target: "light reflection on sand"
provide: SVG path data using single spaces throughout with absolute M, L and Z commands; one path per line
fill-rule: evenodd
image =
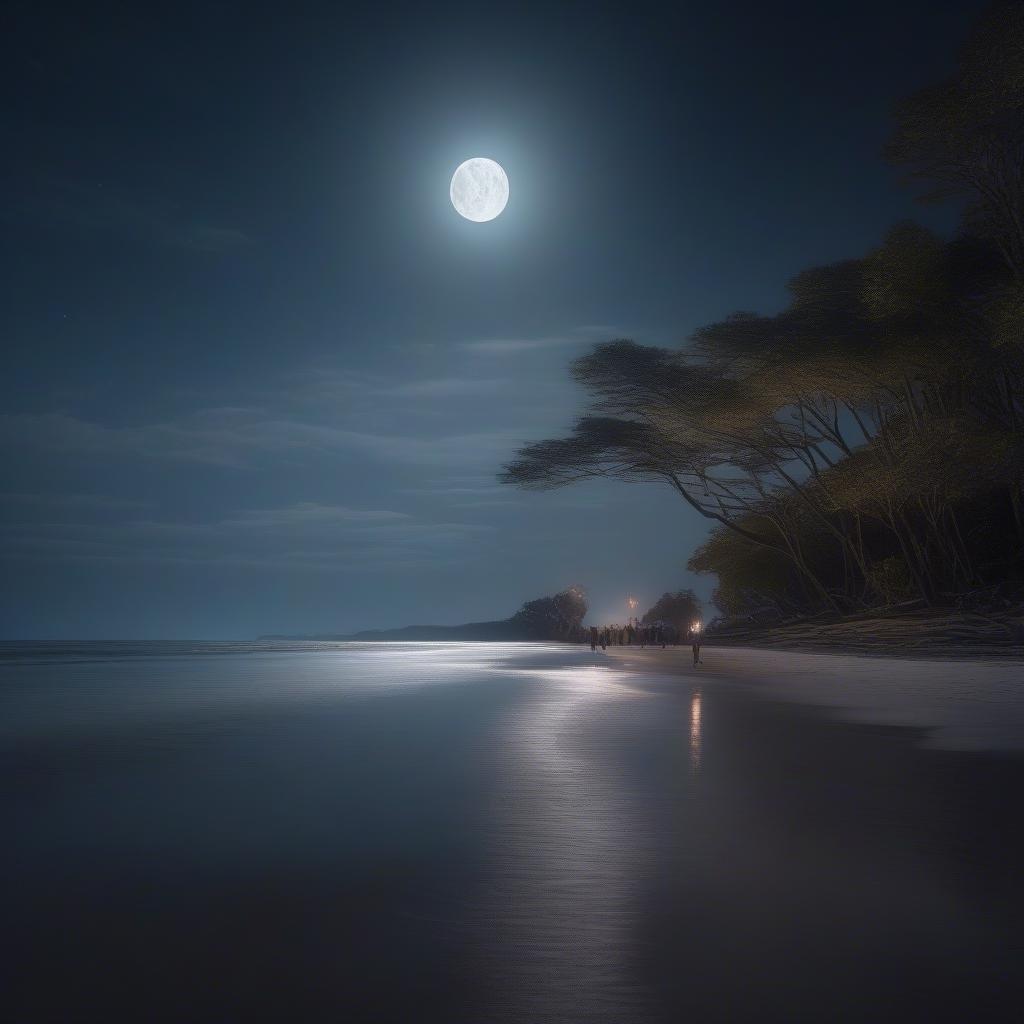
M 700 689 L 694 691 L 691 698 L 690 713 L 690 767 L 693 772 L 699 772 L 701 767 L 702 721 L 702 701 Z

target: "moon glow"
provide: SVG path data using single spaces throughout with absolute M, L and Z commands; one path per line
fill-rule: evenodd
M 509 185 L 507 176 L 503 168 L 493 160 L 481 157 L 474 157 L 463 162 L 456 170 L 451 180 L 450 196 L 453 206 L 461 216 L 475 222 L 486 222 L 494 219 L 505 209 L 509 195 Z

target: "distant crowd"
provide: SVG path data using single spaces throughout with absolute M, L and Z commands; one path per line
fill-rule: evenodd
M 670 644 L 674 646 L 689 640 L 676 626 L 662 623 L 646 624 L 630 624 L 625 625 L 589 626 L 589 639 L 592 650 L 596 650 L 599 645 L 603 650 L 610 646 L 659 646 L 663 648 Z

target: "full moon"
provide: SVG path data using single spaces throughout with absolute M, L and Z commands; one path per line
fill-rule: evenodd
M 507 176 L 503 168 L 493 160 L 481 157 L 474 157 L 463 162 L 456 170 L 451 180 L 450 195 L 453 206 L 462 217 L 477 222 L 485 222 L 495 219 L 506 206 L 509 195 L 509 185 Z

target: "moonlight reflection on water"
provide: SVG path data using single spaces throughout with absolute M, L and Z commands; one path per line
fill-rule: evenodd
M 583 989 L 596 1020 L 625 1013 L 632 1020 L 644 1020 L 644 998 L 630 991 L 629 970 L 620 952 L 630 944 L 632 922 L 643 887 L 649 840 L 655 828 L 633 791 L 635 780 L 621 765 L 621 740 L 605 731 L 609 721 L 628 722 L 641 729 L 655 712 L 657 700 L 629 683 L 630 674 L 607 667 L 584 667 L 567 670 L 529 670 L 526 690 L 505 721 L 499 745 L 503 753 L 498 782 L 502 802 L 488 842 L 495 867 L 495 883 L 479 910 L 504 1008 L 511 1020 L 572 1019 Z M 531 949 L 530 957 L 508 959 L 508 948 Z

